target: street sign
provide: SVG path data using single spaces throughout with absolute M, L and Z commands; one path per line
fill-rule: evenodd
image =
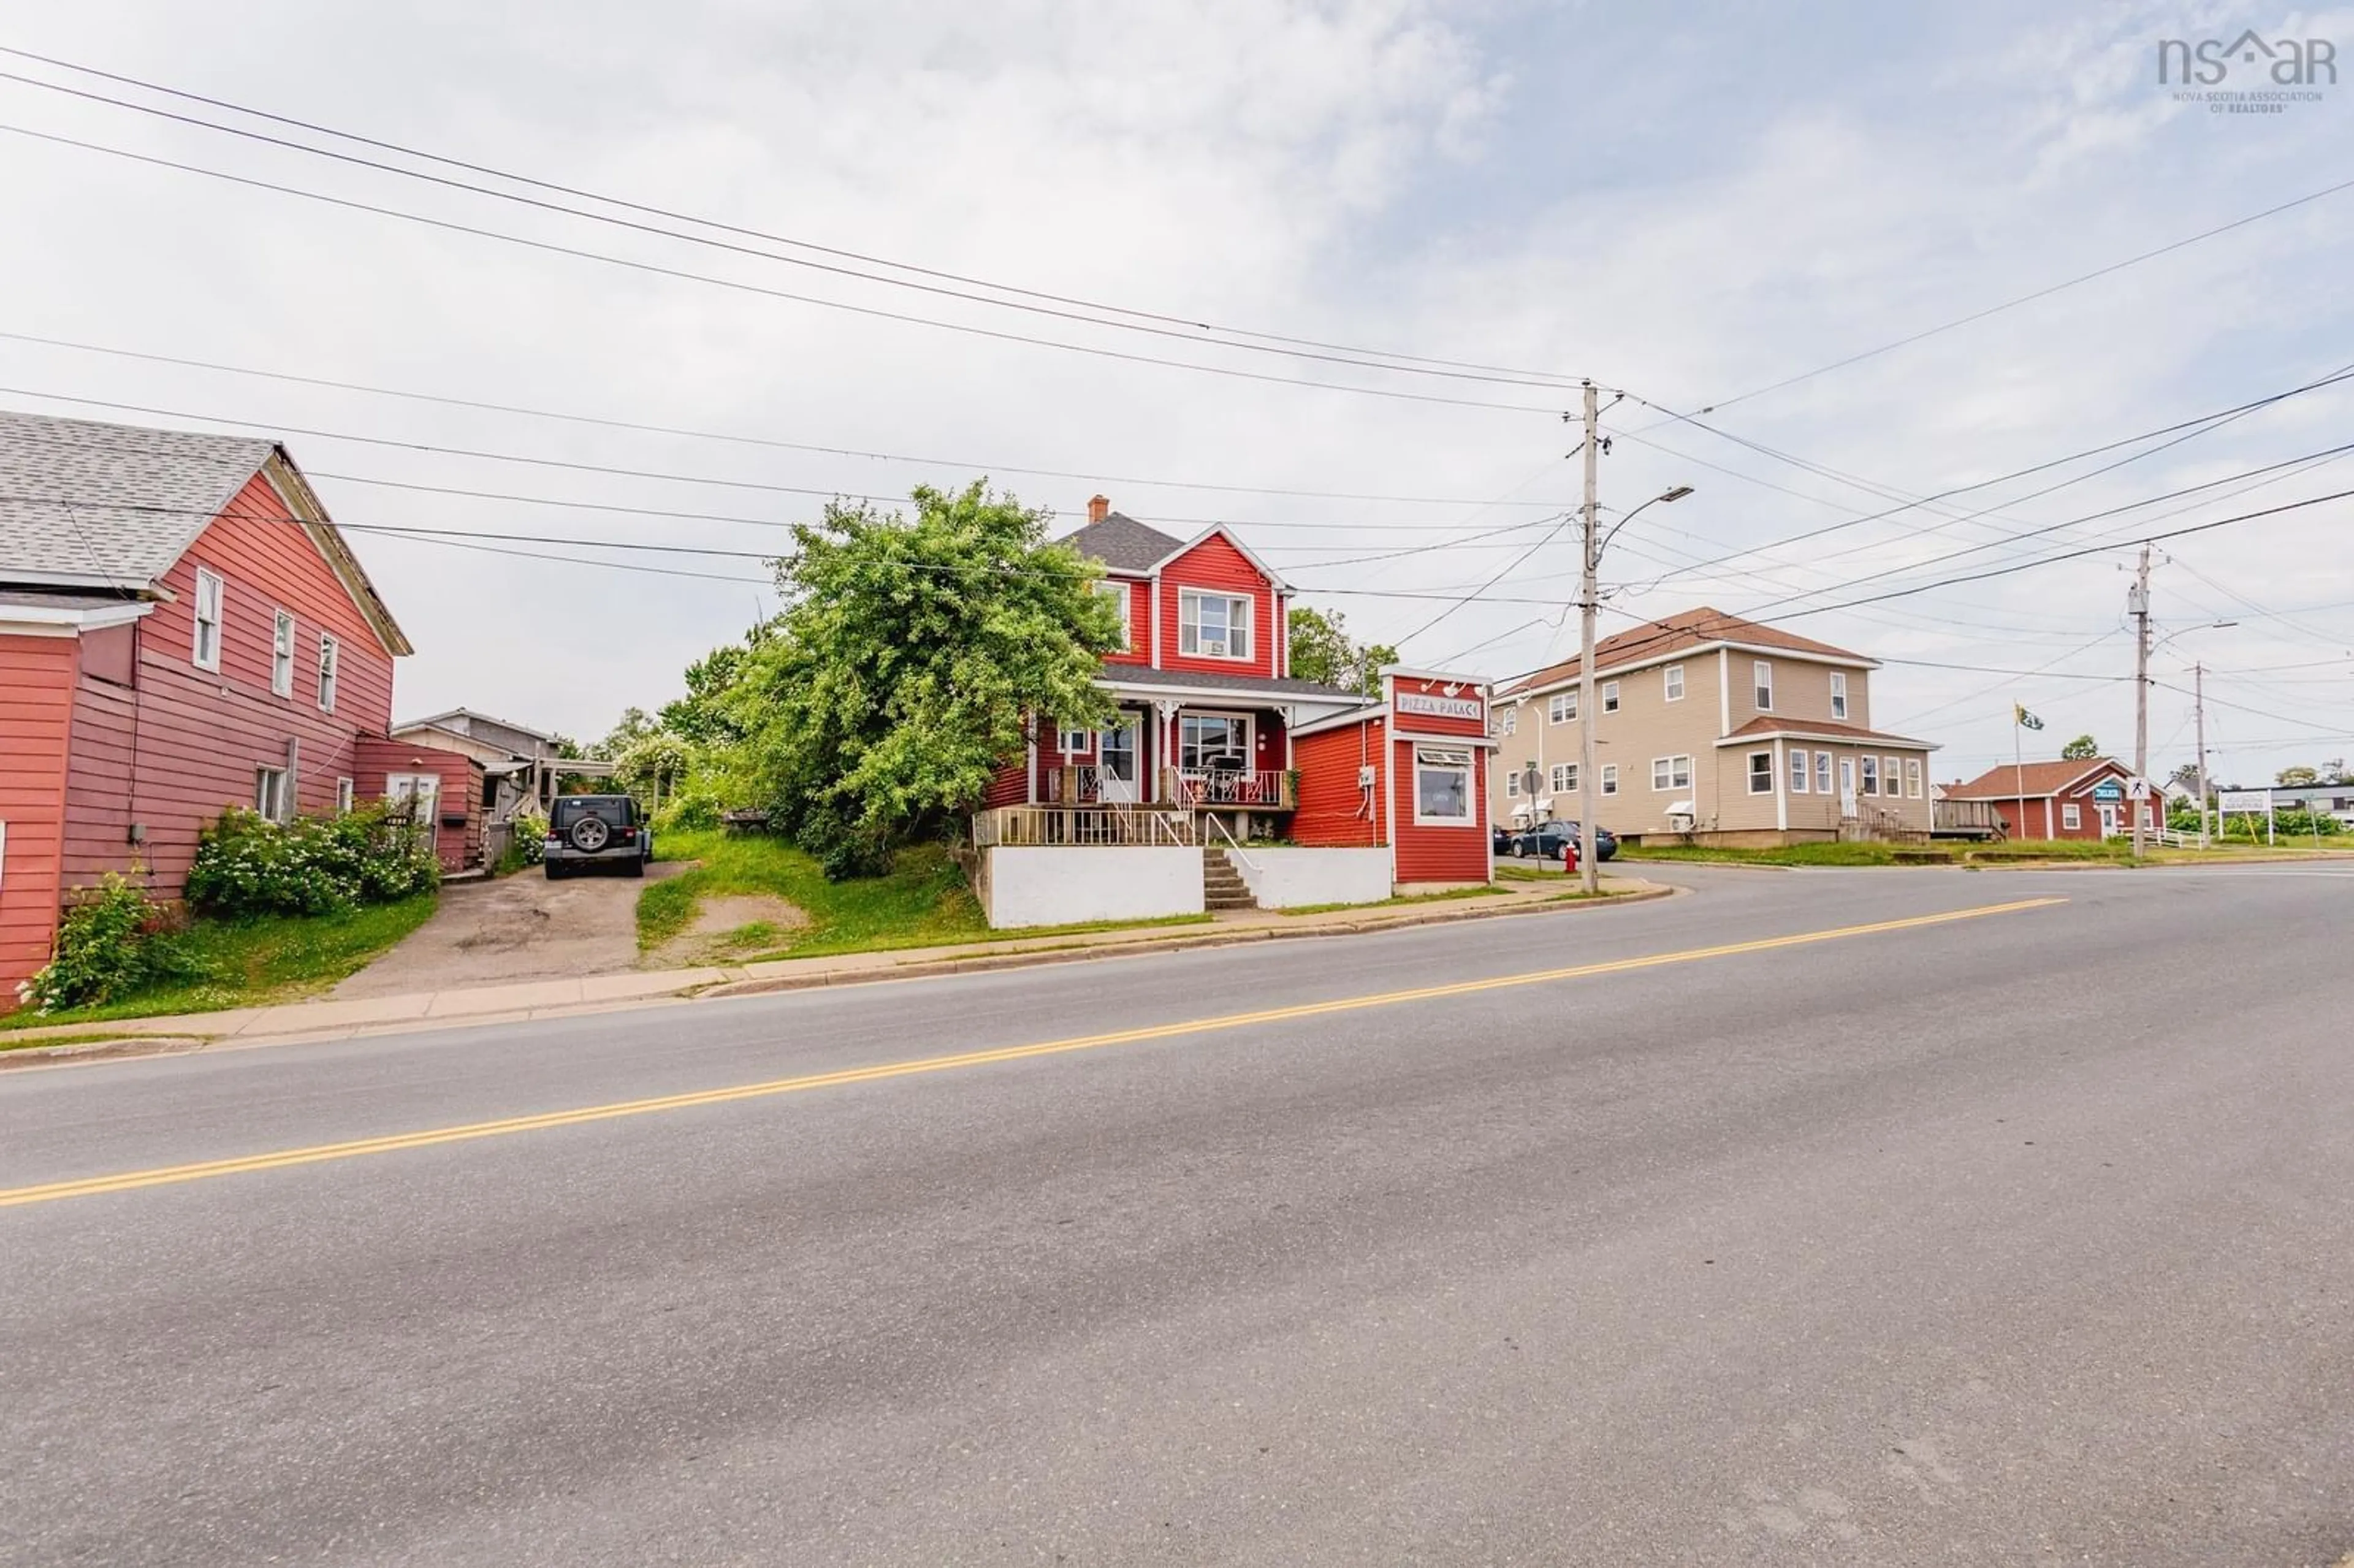
M 2129 798 L 2137 801 L 2147 801 L 2150 797 L 2152 791 L 2148 779 L 2137 777 L 2130 781 L 2128 789 Z

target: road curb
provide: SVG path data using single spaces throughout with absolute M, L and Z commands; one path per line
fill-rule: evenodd
M 1367 934 L 1429 926 L 1550 913 L 1584 912 L 1682 895 L 1687 890 L 1665 885 L 1650 885 L 1590 902 L 1533 899 L 1511 906 L 1429 912 L 1411 918 L 1376 919 L 1298 927 L 1256 927 L 1175 938 L 1043 949 L 912 963 L 881 970 L 767 977 L 708 985 L 692 993 L 698 1001 L 1034 967 L 1246 945 L 1255 943 Z

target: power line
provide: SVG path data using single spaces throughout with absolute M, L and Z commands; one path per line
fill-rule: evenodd
M 454 158 L 19 48 L 0 45 L 0 53 L 356 144 L 630 211 L 870 265 L 1062 305 L 1299 348 L 1318 349 L 1403 362 L 1390 370 L 1423 366 L 1574 387 L 1573 376 L 1400 353 L 1240 328 L 992 281 L 687 214 Z M 154 108 L 2 71 L 7 79 L 255 140 L 418 178 L 431 176 Z M 918 288 L 901 280 L 875 278 L 845 269 L 827 269 L 896 286 Z M 789 264 L 813 265 L 798 258 L 770 257 Z M 482 191 L 501 199 L 522 200 L 506 192 Z M 617 221 L 598 214 L 578 214 L 599 221 Z M 438 181 L 479 192 L 482 186 Z M 1008 305 L 1013 302 L 984 299 L 987 303 Z M 1115 321 L 1094 324 L 1123 326 Z
M 1716 399 L 1695 411 L 1703 414 L 1715 412 L 1913 344 L 2073 288 L 2354 188 L 2351 178 L 2046 286 L 1735 396 Z
M 0 339 L 303 386 L 609 429 L 814 454 L 956 469 L 970 472 L 1068 479 L 1101 485 L 1125 484 L 1230 493 L 1406 504 L 1451 505 L 1508 504 L 1554 509 L 1564 503 L 1546 501 L 1482 503 L 1472 497 L 1404 495 L 1220 483 L 961 461 L 785 440 L 572 413 L 320 377 L 61 339 L 35 334 L 0 330 Z
M 1557 416 L 1558 407 L 1506 403 L 1310 379 L 1167 358 L 1015 333 L 850 303 L 552 242 L 203 166 L 0 122 L 1 132 L 234 184 L 496 241 L 534 251 L 567 256 L 621 269 L 871 317 L 1105 358 L 1221 376 L 1274 385 L 1299 387 L 1425 404 Z

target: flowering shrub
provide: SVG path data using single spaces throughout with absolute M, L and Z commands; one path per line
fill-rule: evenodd
M 17 988 L 19 1001 L 44 1013 L 120 1000 L 151 980 L 173 975 L 182 967 L 172 938 L 156 930 L 164 913 L 147 898 L 139 882 L 110 871 L 95 895 L 69 909 L 60 925 L 51 962 Z
M 440 874 L 430 826 L 388 817 L 381 807 L 367 807 L 334 818 L 302 817 L 283 826 L 242 809 L 231 808 L 203 832 L 186 887 L 190 905 L 207 914 L 230 917 L 267 914 L 318 915 L 344 911 L 363 905 L 397 901 L 436 885 Z
M 525 810 L 517 812 L 512 820 L 511 839 L 501 866 L 503 872 L 540 864 L 543 861 L 547 826 L 547 818 L 535 810 Z

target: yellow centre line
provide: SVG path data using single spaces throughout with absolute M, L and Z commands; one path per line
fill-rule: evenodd
M 2065 904 L 2064 897 L 2038 897 L 1930 915 L 1653 955 L 1149 1026 L 1037 1044 L 908 1060 L 737 1086 L 180 1165 L 0 1190 L 0 1208 L 50 1202 L 368 1156 L 920 1075 L 983 1066 L 1037 1057 L 1705 960 L 1927 927 Z

